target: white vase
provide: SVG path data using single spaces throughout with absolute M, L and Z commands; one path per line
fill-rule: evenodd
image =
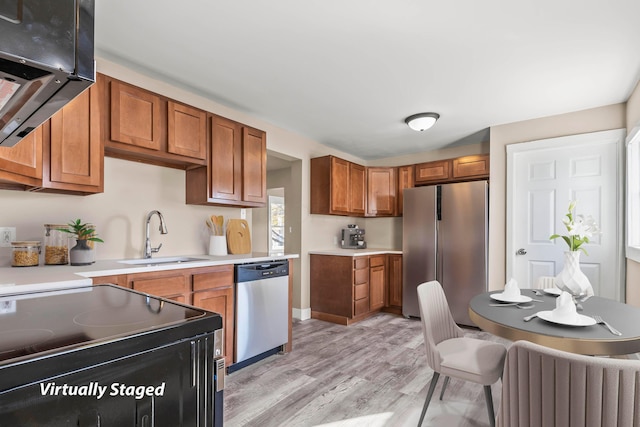
M 564 254 L 564 264 L 563 269 L 556 277 L 556 286 L 560 289 L 569 293 L 575 296 L 582 295 L 592 292 L 592 288 L 588 278 L 581 270 L 580 265 L 580 251 L 566 251 Z

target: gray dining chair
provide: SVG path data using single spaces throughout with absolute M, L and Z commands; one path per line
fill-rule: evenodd
M 445 379 L 440 396 L 442 398 L 450 377 L 480 384 L 484 386 L 484 393 L 491 426 L 495 426 L 495 418 L 491 390 L 491 385 L 499 380 L 503 370 L 503 365 L 507 349 L 501 344 L 468 337 L 465 337 L 464 333 L 453 320 L 443 289 L 438 281 L 431 281 L 419 285 L 417 289 L 420 312 L 428 365 L 434 371 L 420 418 L 418 426 L 422 425 L 425 415 L 440 375 L 444 375 Z
M 498 417 L 498 425 L 502 427 L 525 426 L 563 427 L 568 426 L 601 427 L 615 426 L 622 427 L 634 427 L 640 425 L 640 361 L 588 356 L 571 353 L 546 347 L 526 341 L 517 341 L 508 349 L 502 381 L 502 399 Z

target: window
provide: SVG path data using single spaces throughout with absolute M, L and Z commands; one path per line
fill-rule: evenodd
M 275 196 L 269 196 L 269 237 L 270 235 L 269 253 L 284 253 L 285 228 L 285 206 L 283 197 Z
M 627 225 L 627 258 L 640 262 L 640 126 L 636 126 L 627 138 Z

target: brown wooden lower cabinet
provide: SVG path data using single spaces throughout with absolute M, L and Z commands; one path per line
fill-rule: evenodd
M 216 312 L 222 316 L 224 335 L 224 353 L 226 366 L 230 366 L 233 362 L 234 356 L 235 318 L 235 300 L 234 265 L 230 264 L 215 266 L 170 270 L 153 272 L 93 277 L 93 285 L 110 283 L 136 290 L 141 292 L 192 305 L 210 311 Z M 292 328 L 291 319 L 293 272 L 293 262 L 289 259 L 289 340 L 284 350 L 288 352 L 292 350 Z M 368 309 L 368 293 L 367 295 L 367 311 Z
M 388 255 L 384 254 L 365 256 L 347 256 L 311 254 L 310 259 L 310 281 L 311 317 L 323 320 L 346 325 L 362 320 L 388 307 L 388 275 L 387 271 Z
M 233 265 L 224 265 L 207 268 L 206 272 L 197 273 L 192 275 L 193 296 L 193 305 L 204 309 L 218 313 L 222 316 L 224 333 L 224 353 L 226 366 L 230 366 L 233 362 L 234 356 L 235 309 L 234 294 L 234 269 Z
M 388 254 L 387 259 L 387 302 L 384 311 L 402 315 L 403 268 L 402 255 L 400 254 Z
M 381 309 L 386 305 L 385 302 L 386 297 L 385 286 L 387 281 L 386 272 L 386 262 L 387 256 L 384 255 L 369 256 L 369 271 L 370 305 L 369 309 L 372 311 Z

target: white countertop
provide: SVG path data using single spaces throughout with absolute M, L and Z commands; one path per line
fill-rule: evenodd
M 200 255 L 185 255 L 185 257 L 198 258 L 202 260 L 177 264 L 143 265 L 135 265 L 122 263 L 117 260 L 99 260 L 88 266 L 54 265 L 42 265 L 35 267 L 8 267 L 0 268 L 0 295 L 21 292 L 27 292 L 85 286 L 92 284 L 92 277 L 137 273 L 192 268 L 231 264 L 298 258 L 299 254 L 276 254 L 272 255 L 262 252 L 255 252 L 247 254 L 220 256 Z
M 336 249 L 329 249 L 321 250 L 309 251 L 309 254 L 323 255 L 344 256 L 365 256 L 383 254 L 402 254 L 402 251 L 383 248 L 350 249 L 334 248 Z

